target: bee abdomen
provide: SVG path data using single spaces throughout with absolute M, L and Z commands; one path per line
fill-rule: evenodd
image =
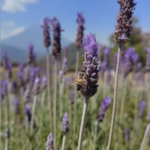
M 78 92 L 81 88 L 83 86 L 79 84 L 78 84 L 77 84 L 76 88 Z

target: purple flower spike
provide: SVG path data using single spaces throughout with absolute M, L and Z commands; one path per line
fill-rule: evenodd
M 85 23 L 85 19 L 84 18 L 83 13 L 77 13 L 78 16 L 77 21 L 78 24 L 84 24 Z
M 150 47 L 149 50 L 147 52 L 147 56 L 146 63 L 145 67 L 146 71 L 150 71 Z
M 44 75 L 44 77 L 42 77 L 41 82 L 41 91 L 44 91 L 46 89 L 47 85 L 47 79 Z
M 12 65 L 13 64 L 9 63 L 7 65 L 6 75 L 7 73 L 7 79 L 10 80 L 11 80 L 12 76 Z
M 95 35 L 93 35 L 90 33 L 89 35 L 85 36 L 83 40 L 83 44 L 82 44 L 86 53 L 88 53 L 94 57 L 95 56 L 97 56 L 97 47 Z
M 76 47 L 77 45 L 78 49 L 82 46 L 82 42 L 84 34 L 84 28 L 85 30 L 84 25 L 85 20 L 82 13 L 78 13 L 77 15 L 78 15 L 77 21 L 78 25 L 77 34 L 76 43 Z
M 51 132 L 47 138 L 46 146 L 46 150 L 54 150 L 54 145 L 52 133 Z
M 72 89 L 70 92 L 70 99 L 72 105 L 74 102 L 74 91 Z
M 133 57 L 135 53 L 134 52 L 135 49 L 134 48 L 130 48 L 126 50 L 125 57 L 124 71 L 124 78 L 126 78 L 130 72 L 131 72 L 133 68 L 133 63 L 134 65 L 133 61 Z
M 100 71 L 102 79 L 104 80 L 104 74 L 106 70 L 106 62 L 102 62 L 100 65 L 99 71 Z
M 70 82 L 70 78 L 66 78 L 66 85 L 69 86 Z
M 18 72 L 19 81 L 19 85 L 20 87 L 24 87 L 25 83 L 24 82 L 23 72 L 21 71 Z
M 7 128 L 5 132 L 5 136 L 4 134 L 5 138 L 5 139 L 9 139 L 10 137 L 10 130 Z
M 104 62 L 105 62 L 107 67 L 109 67 L 109 60 L 110 62 L 109 58 L 110 54 L 110 49 L 108 48 L 106 48 L 104 52 L 105 56 L 104 54 Z
M 18 86 L 16 81 L 15 80 L 11 83 L 10 88 L 10 92 L 12 93 L 16 93 L 18 89 Z
M 101 106 L 98 113 L 97 117 L 97 121 L 100 122 L 102 122 L 105 116 L 105 114 L 110 105 L 111 101 L 111 98 L 108 96 L 102 101 Z
M 140 57 L 139 54 L 135 53 L 135 55 L 134 53 L 132 57 L 133 63 L 133 68 L 134 72 L 137 72 L 139 69 L 138 65 Z
M 45 47 L 49 47 L 51 45 L 50 36 L 49 29 L 50 29 L 49 25 L 51 22 L 51 20 L 50 19 L 46 17 L 43 22 L 43 26 L 42 24 L 43 29 L 44 41 L 44 45 Z
M 69 124 L 68 113 L 65 113 L 63 119 L 61 127 L 62 132 L 65 134 L 68 132 L 69 132 Z
M 30 78 L 30 73 L 31 71 L 29 66 L 28 65 L 25 69 L 25 82 L 29 82 Z
M 24 93 L 24 97 L 26 102 L 33 100 L 32 99 L 31 91 L 28 89 L 26 89 Z
M 31 110 L 30 106 L 26 106 L 25 108 L 25 112 L 28 118 L 29 124 L 31 121 L 31 116 L 32 118 Z
M 52 28 L 53 34 L 53 38 L 52 53 L 54 57 L 55 55 L 55 58 L 59 57 L 61 50 L 61 42 L 60 41 L 61 37 L 61 33 L 63 30 L 62 31 L 61 26 L 57 18 L 55 17 L 51 20 L 51 24 L 53 29 Z
M 14 104 L 15 108 L 14 106 L 15 114 L 17 114 L 19 113 L 19 101 L 16 97 L 15 99 Z
M 140 104 L 139 117 L 140 118 L 142 118 L 143 117 L 146 105 L 146 103 L 143 99 Z
M 2 62 L 4 70 L 7 70 L 8 68 L 8 56 L 7 52 L 4 52 L 3 55 L 3 62 Z
M 120 5 L 120 10 L 117 17 L 117 23 L 116 27 L 115 36 L 114 38 L 116 42 L 120 45 L 124 44 L 130 40 L 131 31 L 132 25 L 132 17 L 133 11 L 135 8 L 136 3 L 134 3 L 134 0 L 119 0 L 118 2 Z
M 36 78 L 34 82 L 33 89 L 33 93 L 36 95 L 40 93 L 40 92 L 41 79 L 40 78 Z
M 33 49 L 34 49 L 34 47 L 32 43 L 29 45 L 28 61 L 28 64 L 31 65 L 36 66 L 36 55 Z
M 0 90 L 1 98 L 1 100 L 4 100 L 6 95 L 5 94 L 4 89 L 2 87 Z
M 128 129 L 126 129 L 125 139 L 128 141 L 130 141 L 130 130 Z
M 1 86 L 3 89 L 5 94 L 7 94 L 8 90 L 8 85 L 6 80 L 4 80 L 1 82 Z
M 85 36 L 83 40 L 83 44 L 85 52 L 84 58 L 85 60 L 83 63 L 83 71 L 85 72 L 86 76 L 87 77 L 83 79 L 83 84 L 80 90 L 81 92 L 84 96 L 84 97 L 89 98 L 94 95 L 97 91 L 97 87 L 98 87 L 97 83 L 98 79 L 98 75 L 99 69 L 98 71 L 97 54 L 97 49 L 96 40 L 95 36 L 90 33 L 89 35 Z
M 22 62 L 19 66 L 19 71 L 23 72 L 24 66 L 24 64 Z

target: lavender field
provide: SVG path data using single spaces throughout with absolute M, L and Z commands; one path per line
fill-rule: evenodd
M 134 14 L 138 5 L 137 0 L 119 0 L 112 3 L 117 3 L 119 10 L 115 12 L 116 16 L 115 21 L 114 32 L 110 37 L 110 46 L 101 43 L 97 37 L 97 33 L 90 32 L 86 34 L 86 18 L 84 12 L 78 12 L 74 20 L 76 36 L 73 43 L 66 44 L 62 36 L 67 29 L 62 25 L 60 19 L 56 17 L 47 17 L 43 18 L 43 22 L 38 27 L 42 34 L 42 43 L 43 53 L 36 52 L 36 44 L 32 43 L 28 43 L 28 51 L 18 53 L 18 50 L 11 51 L 6 49 L 1 51 L 1 79 L 0 122 L 0 150 L 76 150 L 150 150 L 150 33 L 143 33 L 140 26 L 138 28 L 138 19 Z

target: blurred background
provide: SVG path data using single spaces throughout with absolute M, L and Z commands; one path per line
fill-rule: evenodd
M 99 43 L 104 47 L 111 47 L 112 59 L 116 50 L 116 45 L 113 40 L 113 34 L 115 29 L 116 19 L 117 13 L 119 9 L 119 5 L 117 4 L 116 0 L 107 0 L 103 1 L 97 0 L 77 0 L 73 1 L 69 0 L 1 0 L 1 52 L 7 51 L 10 59 L 14 64 L 27 61 L 28 44 L 33 43 L 35 52 L 37 57 L 40 64 L 45 64 L 44 61 L 45 49 L 43 45 L 43 31 L 40 26 L 42 22 L 45 17 L 49 17 L 51 20 L 55 15 L 60 22 L 62 27 L 65 31 L 62 34 L 61 44 L 63 49 L 64 46 L 69 46 L 69 53 L 68 64 L 69 69 L 74 68 L 75 59 L 74 55 L 76 51 L 76 47 L 74 44 L 76 38 L 77 28 L 76 17 L 77 19 L 77 12 L 83 12 L 85 19 L 85 34 L 90 33 L 90 32 L 96 35 L 97 41 Z M 134 14 L 133 32 L 131 37 L 131 41 L 126 44 L 125 48 L 131 47 L 131 46 L 135 47 L 135 52 L 138 52 L 141 56 L 141 60 L 144 66 L 146 54 L 142 51 L 146 51 L 149 46 L 150 48 L 150 21 L 149 17 L 150 11 L 149 7 L 150 5 L 150 0 L 136 0 L 137 4 Z M 81 56 L 81 57 L 83 53 L 81 49 Z M 52 38 L 52 32 L 51 34 L 51 40 Z M 82 62 L 82 60 L 79 61 Z

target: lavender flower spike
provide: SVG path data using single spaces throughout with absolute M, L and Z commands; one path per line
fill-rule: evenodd
M 116 27 L 115 36 L 114 38 L 116 42 L 120 45 L 124 44 L 130 40 L 131 31 L 132 25 L 132 17 L 133 11 L 135 8 L 136 3 L 134 3 L 134 0 L 119 0 L 118 2 L 120 5 L 120 10 L 117 17 L 117 23 Z
M 40 93 L 40 92 L 41 79 L 40 78 L 36 78 L 34 82 L 33 89 L 33 93 L 36 95 Z
M 54 58 L 59 57 L 61 49 L 61 45 L 60 41 L 61 37 L 61 33 L 63 30 L 62 31 L 61 26 L 57 18 L 55 17 L 51 20 L 51 24 L 53 29 L 52 28 L 53 34 L 53 41 L 52 50 L 52 54 L 56 57 Z
M 68 132 L 69 132 L 69 123 L 68 114 L 67 111 L 64 115 L 61 127 L 62 132 L 65 134 Z
M 83 63 L 83 69 L 85 72 L 86 76 L 83 80 L 83 84 L 81 89 L 81 93 L 83 94 L 85 98 L 89 98 L 94 95 L 97 91 L 97 87 L 98 87 L 97 83 L 98 79 L 98 75 L 99 69 L 98 71 L 97 54 L 97 49 L 96 40 L 95 36 L 90 33 L 90 34 L 84 37 L 83 41 L 83 45 L 85 52 L 84 58 L 85 60 Z
M 18 98 L 15 98 L 14 104 L 15 108 L 14 106 L 15 114 L 17 114 L 19 113 L 19 102 Z
M 7 52 L 4 52 L 3 57 L 3 62 L 2 62 L 4 70 L 7 70 L 8 68 L 8 56 Z
M 46 89 L 47 85 L 47 78 L 44 76 L 41 80 L 41 88 L 40 86 L 42 92 L 43 91 Z
M 77 15 L 78 15 L 77 21 L 78 25 L 78 27 L 77 31 L 78 29 L 77 34 L 76 45 L 79 49 L 82 45 L 82 42 L 84 34 L 83 31 L 84 33 L 84 24 L 85 20 L 82 13 L 78 13 Z
M 54 145 L 52 133 L 51 132 L 47 138 L 46 146 L 46 150 L 54 150 Z
M 33 49 L 34 49 L 34 47 L 32 43 L 30 43 L 29 47 L 28 60 L 28 64 L 31 65 L 35 66 L 36 64 L 36 55 Z
M 31 121 L 31 116 L 32 118 L 31 110 L 30 106 L 26 106 L 25 108 L 25 112 L 28 118 L 29 124 Z
M 104 54 L 104 61 L 106 64 L 107 69 L 109 66 L 109 60 L 110 62 L 109 58 L 110 54 L 110 49 L 108 48 L 106 48 L 104 52 L 105 56 Z
M 130 130 L 128 129 L 126 129 L 125 139 L 128 141 L 130 141 Z
M 97 117 L 97 121 L 100 122 L 102 122 L 104 118 L 106 112 L 109 107 L 111 102 L 111 98 L 108 96 L 102 101 L 101 106 L 98 113 Z
M 139 117 L 140 118 L 142 118 L 143 114 L 144 116 L 144 112 L 146 105 L 146 103 L 143 99 L 140 104 Z
M 49 29 L 50 29 L 49 25 L 51 21 L 50 20 L 48 17 L 46 17 L 43 22 L 43 26 L 42 24 L 43 29 L 44 41 L 44 45 L 45 47 L 49 47 L 51 43 L 50 38 Z
M 4 134 L 5 138 L 5 139 L 9 139 L 10 137 L 10 130 L 7 128 L 5 132 L 5 136 Z

